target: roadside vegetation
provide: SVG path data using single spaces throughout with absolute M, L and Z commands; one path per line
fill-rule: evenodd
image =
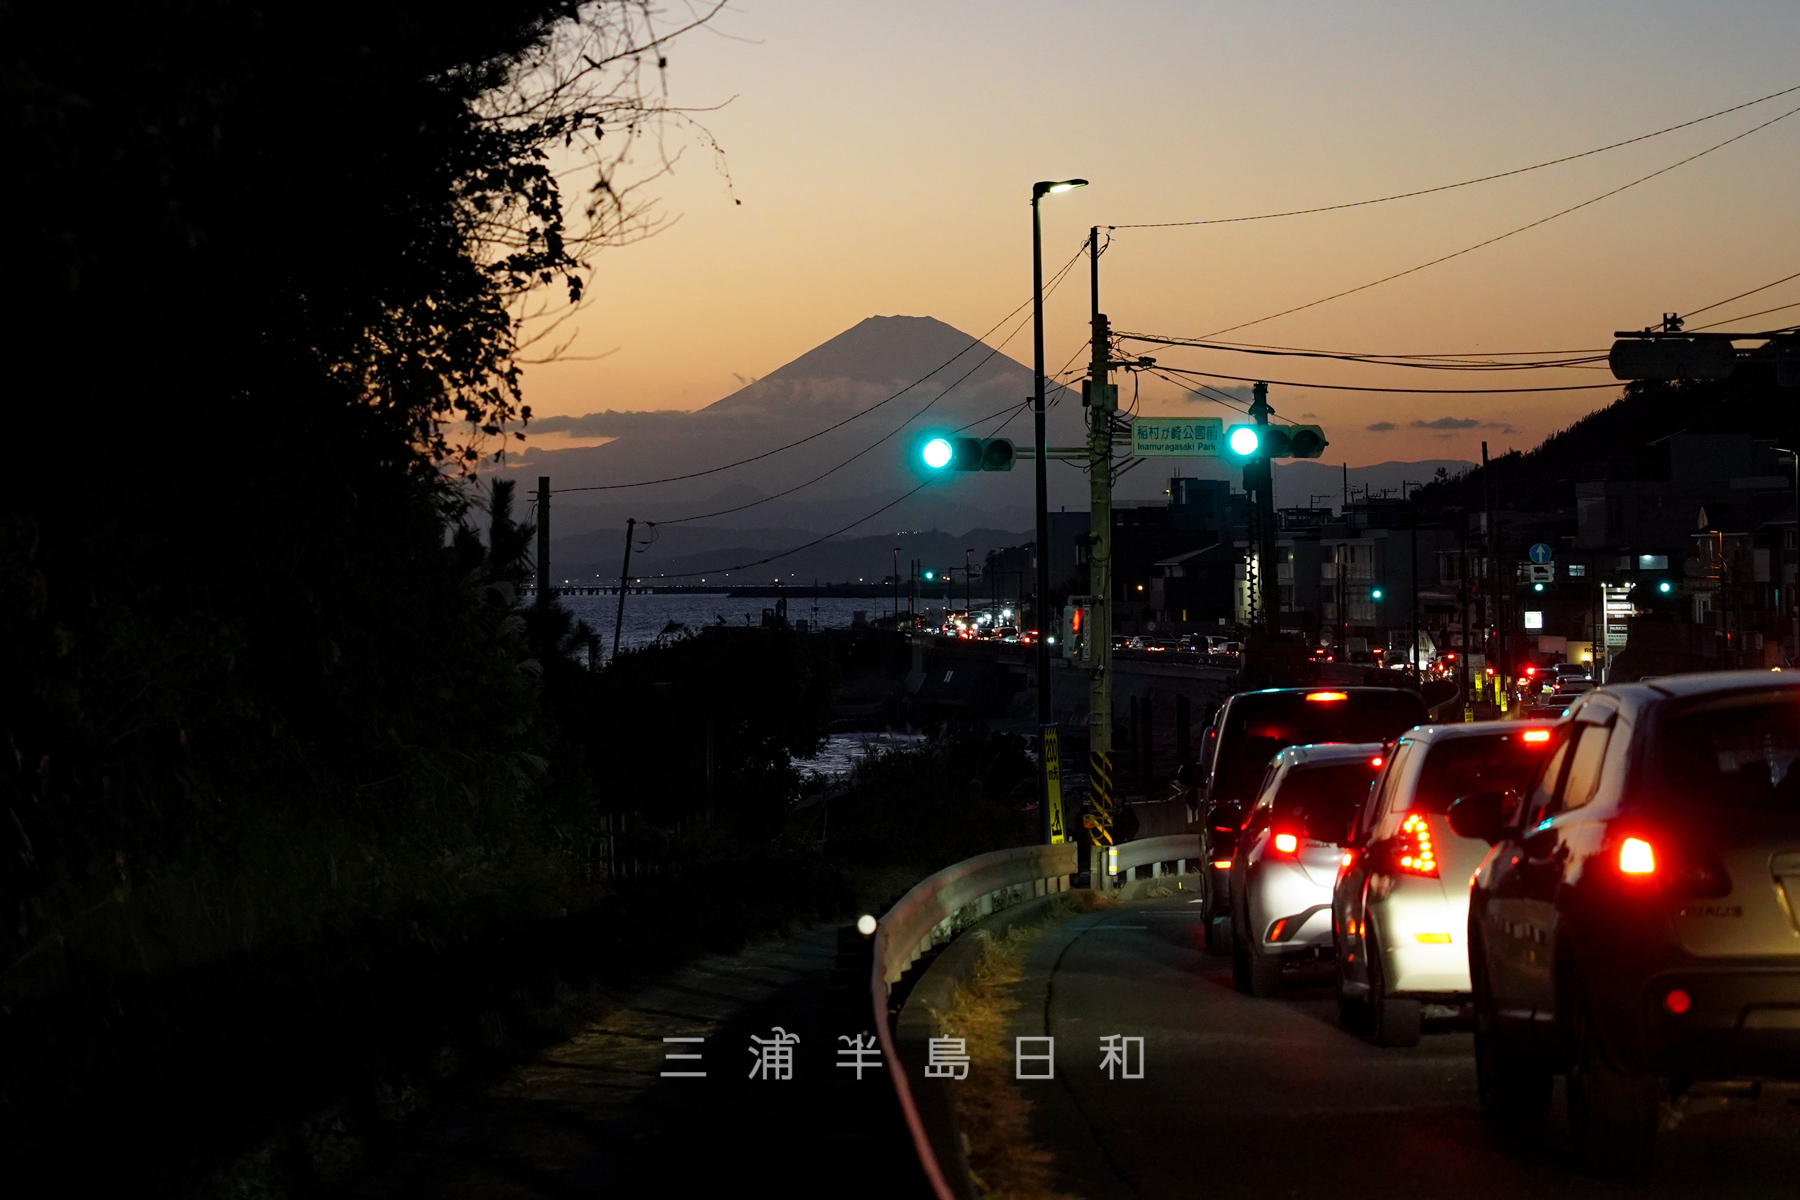
M 968 978 L 956 988 L 948 1011 L 932 1014 L 942 1036 L 964 1038 L 971 1063 L 969 1077 L 950 1089 L 959 1132 L 965 1138 L 971 1175 L 979 1193 L 990 1200 L 1073 1200 L 1055 1188 L 1055 1156 L 1035 1141 L 1030 1128 L 1031 1102 L 1013 1078 L 1013 1049 L 1008 1030 L 1019 1005 L 1012 992 L 1023 981 L 1025 957 L 1036 943 L 1062 921 L 1112 902 L 1085 892 L 1063 898 L 1040 919 L 1014 928 L 998 937 L 976 930 L 980 948 Z
M 930 767 L 888 763 L 887 799 L 842 812 L 843 855 L 795 816 L 801 757 L 827 735 L 834 667 L 830 654 L 785 631 L 712 630 L 587 671 L 577 660 L 588 638 L 559 608 L 521 604 L 534 529 L 491 468 L 531 415 L 519 391 L 521 361 L 554 351 L 543 335 L 588 294 L 597 253 L 655 231 L 645 189 L 667 165 L 656 138 L 692 120 L 663 100 L 659 70 L 677 49 L 645 0 L 381 0 L 281 8 L 224 0 L 202 6 L 147 2 L 0 8 L 10 264 L 33 298 L 8 327 L 10 394 L 32 449 L 16 457 L 0 508 L 0 1145 L 10 1163 L 84 1162 L 90 1192 L 168 1195 L 296 1119 L 403 1112 L 411 1085 L 539 1038 L 571 990 L 855 906 L 851 870 L 890 849 L 903 877 L 1007 834 L 984 806 L 1012 793 L 951 736 Z M 926 822 L 947 838 L 941 855 L 907 830 L 905 772 L 943 783 Z M 953 805 L 978 800 L 966 829 Z

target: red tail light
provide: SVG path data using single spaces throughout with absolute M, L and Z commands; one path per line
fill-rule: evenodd
M 1305 697 L 1306 701 L 1319 702 L 1326 702 L 1343 701 L 1348 699 L 1347 693 L 1339 691 L 1320 691 L 1308 693 Z
M 1620 844 L 1619 867 L 1621 872 L 1628 875 L 1647 876 L 1654 874 L 1656 870 L 1656 861 L 1653 849 L 1649 842 L 1637 837 L 1628 837 Z
M 1395 859 L 1401 872 L 1436 878 L 1439 874 L 1433 841 L 1427 819 L 1422 814 L 1414 813 L 1405 817 L 1398 836 Z
M 1274 848 L 1281 853 L 1291 854 L 1296 852 L 1299 844 L 1297 836 L 1291 833 L 1277 833 L 1274 837 L 1273 842 Z

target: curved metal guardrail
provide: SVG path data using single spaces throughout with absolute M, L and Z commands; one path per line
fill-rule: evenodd
M 878 920 L 874 936 L 871 990 L 875 1031 L 922 1167 L 938 1200 L 955 1200 L 921 1120 L 889 1022 L 889 989 L 923 953 L 985 916 L 1023 900 L 1068 890 L 1078 867 L 1078 847 L 1072 843 L 1058 845 L 1022 847 L 985 854 L 950 866 L 916 885 Z M 1160 875 L 1162 862 L 1175 862 L 1179 871 L 1199 854 L 1197 835 L 1187 834 L 1143 839 L 1109 848 L 1107 868 L 1128 878 L 1140 866 L 1151 865 Z
M 1162 874 L 1162 863 L 1174 863 L 1176 874 L 1185 873 L 1199 858 L 1198 834 L 1177 834 L 1140 839 L 1107 848 L 1106 874 L 1114 878 L 1122 874 L 1129 879 L 1138 867 L 1151 866 L 1156 877 Z

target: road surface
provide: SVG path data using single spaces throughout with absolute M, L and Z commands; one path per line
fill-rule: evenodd
M 1057 1080 L 1028 1084 L 1035 1134 L 1059 1159 L 1064 1190 L 1094 1200 L 1206 1196 L 1336 1200 L 1466 1200 L 1581 1197 L 1784 1198 L 1800 1197 L 1800 1106 L 1791 1093 L 1689 1113 L 1664 1137 L 1651 1173 L 1632 1180 L 1600 1180 L 1582 1174 L 1571 1164 L 1559 1080 L 1556 1110 L 1541 1136 L 1505 1144 L 1484 1124 L 1476 1104 L 1471 1035 L 1455 1030 L 1430 1031 L 1417 1049 L 1379 1049 L 1338 1026 L 1328 969 L 1290 978 L 1280 998 L 1257 1000 L 1233 991 L 1228 960 L 1203 954 L 1196 905 L 1180 897 L 1078 918 L 1046 935 L 1029 956 L 1012 1033 L 1055 1037 Z M 1099 1068 L 1103 1036 L 1144 1037 L 1143 1079 L 1109 1079 Z

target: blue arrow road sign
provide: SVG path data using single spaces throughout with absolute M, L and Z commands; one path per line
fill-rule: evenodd
M 1530 561 L 1535 564 L 1547 564 L 1553 562 L 1553 555 L 1552 548 L 1546 543 L 1535 543 L 1529 550 Z

